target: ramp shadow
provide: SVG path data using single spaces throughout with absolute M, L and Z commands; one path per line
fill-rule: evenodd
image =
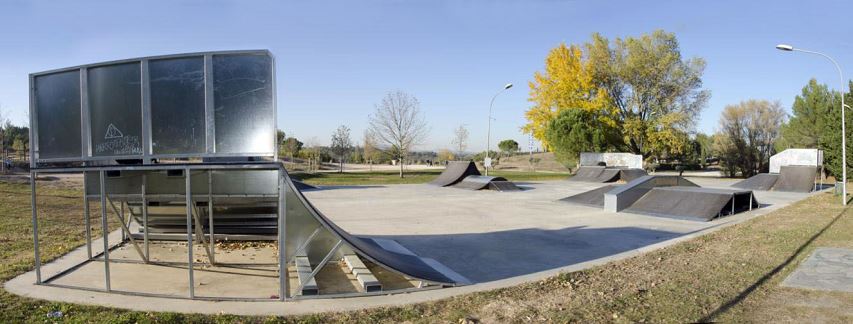
M 336 190 L 341 190 L 362 189 L 381 188 L 385 188 L 385 186 L 375 185 L 322 185 L 315 188 L 302 190 L 303 191 L 313 191 Z
M 567 266 L 616 254 L 674 238 L 685 234 L 681 233 L 633 227 L 589 228 L 580 226 L 553 230 L 531 228 L 485 233 L 476 233 L 436 235 L 388 236 L 369 236 L 394 240 L 422 257 L 433 258 L 476 283 L 498 280 Z

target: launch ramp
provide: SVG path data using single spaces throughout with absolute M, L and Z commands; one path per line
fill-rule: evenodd
M 478 176 L 482 174 L 477 170 L 475 163 L 471 161 L 449 161 L 444 171 L 435 179 L 428 184 L 445 187 L 453 185 L 458 183 L 468 176 L 473 175 Z
M 758 207 L 758 203 L 754 198 L 751 191 L 694 187 L 675 186 L 669 187 L 653 188 L 641 198 L 623 211 L 625 212 L 672 218 L 703 221 L 709 221 L 718 217 L 750 210 L 754 207 Z

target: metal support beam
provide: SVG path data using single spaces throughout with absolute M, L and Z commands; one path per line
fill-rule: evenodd
M 211 265 L 215 264 L 215 234 L 214 230 L 213 207 L 213 171 L 208 169 L 208 207 L 209 245 L 210 243 L 209 252 L 209 257 Z
M 283 172 L 279 170 L 278 207 L 278 221 L 277 234 L 278 244 L 279 290 L 279 300 L 284 301 L 287 297 L 289 281 L 288 264 L 286 254 L 286 246 L 285 242 L 286 234 L 286 204 L 287 186 L 285 182 Z M 301 290 L 302 285 L 300 285 Z
M 90 261 L 93 255 L 92 251 L 91 228 L 91 223 L 90 208 L 88 199 L 87 182 L 87 178 L 84 171 L 83 178 L 83 191 L 84 213 L 84 224 L 85 228 L 86 242 L 87 257 Z
M 294 252 L 294 254 L 289 258 L 288 258 L 286 263 L 289 264 L 294 261 L 295 261 L 296 256 L 303 254 L 304 251 L 307 246 L 319 232 L 323 229 L 322 225 L 320 225 L 306 238 L 304 242 L 300 244 Z
M 208 245 L 204 235 L 203 228 L 202 224 L 200 220 L 200 211 L 197 206 L 193 206 L 193 211 L 192 216 L 195 226 L 195 232 L 197 237 L 199 237 L 199 241 L 206 253 L 209 259 L 211 259 L 211 252 Z M 211 260 L 210 264 L 212 265 L 213 263 Z
M 37 180 L 37 172 L 30 172 L 31 196 L 31 204 L 32 216 L 34 251 L 34 260 L 36 276 L 36 284 L 42 284 L 41 269 L 41 265 L 39 245 L 39 238 L 37 209 L 37 188 L 36 184 Z
M 332 247 L 328 253 L 311 273 L 308 277 L 300 281 L 300 285 L 298 290 L 303 288 L 302 287 L 309 281 L 314 278 L 319 271 L 329 262 L 336 252 L 339 249 L 343 242 L 342 240 L 338 240 L 336 244 Z
M 105 171 L 101 170 L 99 173 L 100 187 L 101 218 L 103 241 L 103 250 L 105 282 L 105 292 L 111 292 L 110 279 L 109 256 L 109 243 L 108 239 L 109 231 L 107 220 L 106 192 L 105 177 Z
M 110 200 L 108 195 L 104 195 L 109 202 L 110 205 L 114 212 L 115 212 L 123 230 L 123 232 L 130 233 L 129 229 L 124 222 L 123 214 L 124 208 L 122 208 L 122 212 L 120 215 L 118 208 L 114 204 L 112 200 Z M 146 255 L 144 255 L 142 250 L 139 246 L 135 239 L 130 235 L 127 236 L 142 260 L 147 263 L 148 261 Z M 123 201 L 122 204 L 123 207 Z
M 194 264 L 193 253 L 193 242 L 192 219 L 192 204 L 191 183 L 190 168 L 184 168 L 185 176 L 185 193 L 186 215 L 186 230 L 188 246 L 187 245 L 188 255 L 188 270 L 189 292 L 189 298 L 193 299 L 195 298 L 194 287 L 194 277 L 193 268 Z
M 150 248 L 149 239 L 148 216 L 148 202 L 146 194 L 147 194 L 147 172 L 143 172 L 142 176 L 141 197 L 142 207 L 143 229 L 143 242 L 146 259 L 147 262 L 150 261 Z

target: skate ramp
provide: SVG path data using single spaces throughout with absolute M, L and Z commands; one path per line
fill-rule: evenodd
M 574 176 L 570 177 L 568 181 L 586 182 L 601 183 L 618 181 L 620 174 L 620 169 L 616 168 L 609 168 L 602 166 L 580 166 Z
M 736 190 L 693 187 L 674 186 L 668 187 L 653 188 L 624 211 L 625 212 L 655 216 L 700 221 L 709 221 L 719 217 L 750 210 L 758 207 L 758 203 L 754 198 L 750 190 Z
M 743 180 L 731 185 L 731 186 L 736 188 L 757 190 L 768 191 L 772 189 L 777 182 L 780 174 L 765 173 L 761 173 L 751 177 L 747 179 Z
M 517 191 L 521 189 L 502 177 L 475 175 L 466 176 L 463 180 L 452 186 L 456 188 L 472 190 L 491 189 L 502 191 Z
M 814 189 L 817 171 L 817 167 L 813 166 L 782 166 L 780 172 L 778 180 L 772 189 L 775 191 L 781 191 L 806 193 L 810 192 Z
M 449 161 L 444 171 L 435 179 L 428 184 L 444 187 L 453 185 L 460 182 L 466 177 L 472 175 L 482 175 L 477 169 L 475 163 L 471 161 Z
M 641 169 L 629 168 L 625 168 L 627 169 L 621 169 L 620 172 L 620 180 L 627 182 L 629 182 L 638 178 L 648 175 L 648 174 L 645 170 Z
M 350 249 L 361 257 L 398 274 L 419 280 L 444 285 L 457 285 L 466 283 L 462 276 L 428 258 L 423 258 L 399 249 L 395 249 L 391 246 L 383 246 L 373 239 L 354 236 L 336 225 L 316 209 L 295 186 L 283 169 L 284 175 L 284 181 L 288 187 L 286 194 L 287 221 L 286 232 L 286 256 L 296 255 L 299 246 L 306 246 L 305 250 L 312 264 L 319 258 L 329 252 L 325 247 L 339 240 L 346 244 L 346 248 Z M 312 234 L 318 227 L 322 226 L 326 231 L 323 235 Z M 313 244 L 305 244 L 306 240 Z
M 608 192 L 604 196 L 604 207 L 605 211 L 618 212 L 628 207 L 641 198 L 652 189 L 658 187 L 681 186 L 700 187 L 696 184 L 679 176 L 668 176 L 648 175 L 633 180 Z
M 620 186 L 618 185 L 605 185 L 605 186 L 585 192 L 575 195 L 560 199 L 560 201 L 587 206 L 600 207 L 604 207 L 604 194 Z

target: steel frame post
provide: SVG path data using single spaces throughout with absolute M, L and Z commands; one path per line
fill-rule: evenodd
M 37 172 L 30 172 L 31 196 L 32 219 L 33 229 L 34 259 L 36 276 L 36 284 L 42 284 L 41 267 L 38 227 L 37 204 L 37 189 L 36 185 L 37 177 Z
M 208 170 L 208 206 L 209 246 L 209 254 L 210 264 L 213 265 L 215 264 L 215 234 L 214 230 L 213 207 L 213 195 L 212 191 L 213 187 L 213 170 Z
M 105 176 L 105 170 L 99 171 L 100 189 L 101 216 L 103 243 L 103 248 L 105 283 L 105 292 L 111 292 L 110 278 L 109 257 L 109 243 L 108 239 L 109 231 L 107 219 L 107 210 Z
M 88 197 L 86 173 L 84 171 L 83 176 L 83 191 L 84 213 L 84 220 L 86 240 L 87 257 L 90 261 L 93 255 L 92 250 L 91 231 L 90 208 L 89 204 Z
M 192 220 L 192 207 L 191 184 L 190 168 L 184 168 L 185 176 L 185 193 L 187 237 L 188 247 L 187 246 L 188 254 L 188 269 L 189 291 L 189 299 L 195 299 L 194 284 L 194 277 L 193 268 L 194 264 L 193 255 L 193 243 Z
M 285 179 L 284 172 L 280 169 L 278 174 L 279 178 L 278 199 L 278 223 L 277 234 L 278 244 L 279 290 L 279 300 L 284 302 L 287 298 L 289 282 L 288 264 L 286 256 L 286 213 L 286 204 L 287 186 Z
M 147 172 L 143 171 L 142 177 L 141 198 L 142 207 L 143 229 L 143 237 L 144 253 L 146 258 L 146 262 L 150 262 L 149 232 L 148 225 L 148 212 L 147 189 Z

